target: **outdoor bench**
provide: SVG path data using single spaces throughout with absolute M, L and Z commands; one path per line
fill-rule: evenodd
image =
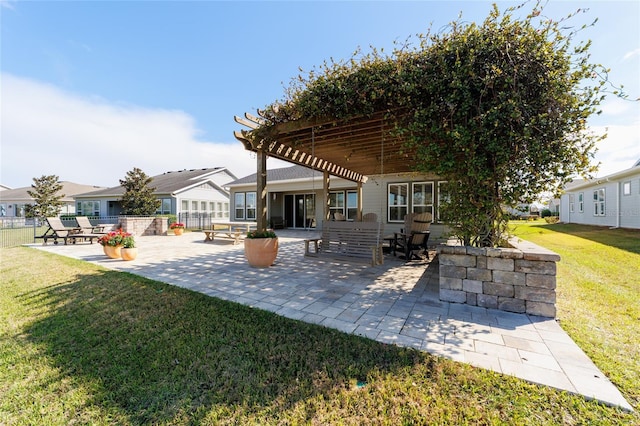
M 328 221 L 324 221 L 320 238 L 305 239 L 305 256 L 324 256 L 339 259 L 366 262 L 374 266 L 383 264 L 382 242 L 384 241 L 382 237 L 383 227 L 381 223 L 377 222 Z

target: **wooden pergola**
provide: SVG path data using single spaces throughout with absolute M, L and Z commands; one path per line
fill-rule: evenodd
M 265 123 L 261 117 L 245 113 L 244 118 L 236 116 L 234 121 L 248 128 L 233 132 L 235 136 L 249 151 L 255 152 L 257 157 L 257 229 L 262 230 L 266 229 L 267 220 L 266 201 L 267 197 L 266 188 L 266 157 L 271 157 L 323 172 L 323 186 L 325 194 L 329 194 L 329 176 L 335 176 L 358 183 L 358 216 L 362 214 L 362 184 L 366 182 L 368 175 L 388 173 L 405 173 L 411 171 L 415 153 L 405 150 L 403 140 L 392 135 L 393 123 L 389 122 L 384 111 L 367 116 L 354 117 L 344 120 L 329 119 L 323 120 L 300 120 L 278 124 L 274 127 L 270 141 L 258 140 L 251 133 Z M 325 204 L 324 215 L 325 219 L 329 219 L 329 206 Z

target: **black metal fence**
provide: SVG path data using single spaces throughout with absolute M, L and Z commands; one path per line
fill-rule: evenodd
M 213 229 L 213 222 L 218 221 L 228 221 L 228 218 L 223 218 L 219 217 L 215 214 L 205 213 L 180 213 L 177 217 L 177 221 L 184 224 L 186 229 L 197 230 L 209 230 Z

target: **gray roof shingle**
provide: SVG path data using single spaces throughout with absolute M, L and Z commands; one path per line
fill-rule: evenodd
M 59 181 L 63 186 L 61 193 L 64 194 L 62 201 L 67 202 L 73 202 L 75 195 L 94 191 L 95 190 L 102 190 L 104 187 L 80 184 L 66 181 Z M 28 193 L 27 191 L 34 189 L 30 186 L 26 187 L 11 189 L 0 191 L 0 200 L 6 200 L 30 202 L 34 200 Z
M 235 177 L 230 171 L 223 167 L 215 167 L 213 168 L 207 168 L 176 171 L 170 171 L 159 175 L 153 176 L 149 186 L 155 189 L 154 194 L 171 194 L 175 192 L 201 183 L 209 176 L 219 172 L 226 171 L 230 176 Z M 114 196 L 122 196 L 124 193 L 124 189 L 121 185 L 97 191 L 77 195 L 82 197 L 89 196 L 93 197 Z
M 267 175 L 267 182 L 285 181 L 289 180 L 310 179 L 313 177 L 317 178 L 323 176 L 322 172 L 312 170 L 312 169 L 297 165 L 296 166 L 268 170 Z M 257 173 L 252 174 L 234 181 L 226 185 L 227 186 L 243 185 L 257 183 Z

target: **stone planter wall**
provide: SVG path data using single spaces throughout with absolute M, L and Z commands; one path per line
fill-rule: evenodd
M 444 301 L 460 303 L 489 308 L 554 318 L 556 314 L 556 263 L 561 259 L 558 254 L 529 242 L 514 239 L 510 241 L 512 248 L 482 248 L 462 246 L 444 245 L 438 247 L 440 283 L 440 299 Z
M 119 224 L 124 232 L 128 232 L 136 236 L 161 235 L 167 235 L 168 225 L 168 218 L 164 217 L 137 217 L 119 216 Z

